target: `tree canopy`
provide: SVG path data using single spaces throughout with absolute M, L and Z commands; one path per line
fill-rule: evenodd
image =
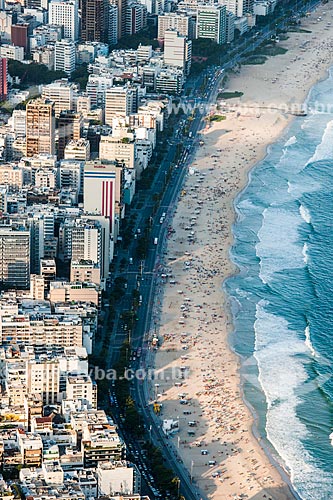
M 51 71 L 44 65 L 33 62 L 29 64 L 25 64 L 15 60 L 9 59 L 8 62 L 8 71 L 11 77 L 16 77 L 20 78 L 21 82 L 21 86 L 35 85 L 42 84 L 47 84 L 53 82 L 54 80 L 67 77 L 66 73 L 62 71 Z

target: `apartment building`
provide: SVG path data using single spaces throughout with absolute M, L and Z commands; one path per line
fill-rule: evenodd
M 96 467 L 99 462 L 114 461 L 122 460 L 125 456 L 125 447 L 124 443 L 117 432 L 115 426 L 108 423 L 102 424 L 92 424 L 84 425 L 82 432 L 81 450 L 83 454 L 84 464 L 85 467 Z
M 14 190 L 22 189 L 23 183 L 23 170 L 15 165 L 11 164 L 2 164 L 0 167 L 0 185 L 5 185 L 9 187 Z
M 67 302 L 84 302 L 88 304 L 94 303 L 97 307 L 100 301 L 99 300 L 99 291 L 95 284 L 91 283 L 73 282 L 69 283 L 67 282 L 55 281 L 50 284 L 50 291 L 49 298 L 52 303 Z
M 66 400 L 79 401 L 88 408 L 93 409 L 97 409 L 97 386 L 95 381 L 94 383 L 89 375 L 81 374 L 72 374 L 67 377 L 66 388 Z
M 69 75 L 75 70 L 76 62 L 76 52 L 75 43 L 70 39 L 63 39 L 56 42 L 55 45 L 55 60 L 54 67 L 56 71 L 63 71 Z
M 55 117 L 59 118 L 61 111 L 74 110 L 74 102 L 75 86 L 66 79 L 60 79 L 62 80 L 57 80 L 50 84 L 43 86 L 42 93 L 42 97 L 49 100 L 54 102 L 54 107 Z
M 84 162 L 90 160 L 90 144 L 88 140 L 82 138 L 77 140 L 70 140 L 65 147 L 64 152 L 64 160 L 76 160 Z
M 227 10 L 225 5 L 210 6 L 208 5 L 199 5 L 197 11 L 197 38 L 205 38 L 210 39 L 214 41 L 219 44 L 223 44 L 226 43 L 226 20 Z
M 14 316 L 0 317 L 0 340 L 2 344 L 17 343 L 22 343 L 27 345 L 44 346 L 50 346 L 57 345 L 61 347 L 82 346 L 82 321 L 80 317 L 76 316 L 45 315 L 33 314 L 21 314 Z
M 113 118 L 120 116 L 124 117 L 137 112 L 138 102 L 138 92 L 137 88 L 125 87 L 113 87 L 106 90 L 105 97 L 105 124 L 112 126 L 112 122 Z
M 192 42 L 182 35 L 178 35 L 177 31 L 170 30 L 166 30 L 164 37 L 164 65 L 178 68 L 177 67 L 182 69 L 185 75 L 187 75 L 190 73 L 192 52 Z
M 55 25 L 62 26 L 63 30 L 63 34 L 64 38 L 68 38 L 74 41 L 77 41 L 79 33 L 78 0 L 51 0 L 48 6 L 48 11 L 49 17 L 48 21 L 50 25 Z
M 29 101 L 26 107 L 26 156 L 30 157 L 41 154 L 46 154 L 55 155 L 55 130 L 54 107 L 53 101 L 46 98 L 38 98 L 31 101 Z
M 165 13 L 158 16 L 158 40 L 164 40 L 165 36 L 165 32 L 170 30 L 174 30 L 183 36 L 187 37 L 187 39 L 191 39 L 195 38 L 195 22 L 193 17 L 183 13 L 177 12 L 173 12 L 169 13 Z
M 136 143 L 132 133 L 132 138 L 125 137 L 121 139 L 114 137 L 110 135 L 101 137 L 99 148 L 99 158 L 102 160 L 107 160 L 116 162 L 128 168 L 132 169 L 135 167 L 136 149 Z
M 72 260 L 70 270 L 70 282 L 80 282 L 93 283 L 100 286 L 101 280 L 101 274 L 99 266 L 90 260 L 84 260 L 76 261 Z
M 29 288 L 30 280 L 30 232 L 22 227 L 8 226 L 0 226 L 0 284 L 4 287 L 9 287 L 23 289 Z
M 83 115 L 79 112 L 75 112 L 72 110 L 67 110 L 65 111 L 61 111 L 59 116 L 58 123 L 58 159 L 63 159 L 66 145 L 72 140 L 77 142 L 81 137 L 83 126 Z

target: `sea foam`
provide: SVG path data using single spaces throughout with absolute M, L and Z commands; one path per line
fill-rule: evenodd
M 284 147 L 288 147 L 292 145 L 297 143 L 297 139 L 296 136 L 293 136 L 289 138 L 284 145 Z
M 328 122 L 320 144 L 318 145 L 314 154 L 307 163 L 307 164 L 322 160 L 333 159 L 333 120 Z
M 311 339 L 310 332 L 310 328 L 308 324 L 305 329 L 305 344 L 311 352 L 312 356 L 316 356 L 316 352 L 312 344 Z
M 300 213 L 301 216 L 304 221 L 309 224 L 311 223 L 311 219 L 310 210 L 309 212 L 308 208 L 301 204 L 299 209 Z
M 287 321 L 282 317 L 266 312 L 267 302 L 262 300 L 257 305 L 255 327 L 255 349 L 254 356 L 258 365 L 260 385 L 265 394 L 268 407 L 266 423 L 266 432 L 268 438 L 283 460 L 290 472 L 292 482 L 299 494 L 305 499 L 327 500 L 325 491 L 329 487 L 333 477 L 332 473 L 326 473 L 320 469 L 302 443 L 309 435 L 309 431 L 297 416 L 297 408 L 301 401 L 298 396 L 312 388 L 312 384 L 307 388 L 308 375 L 303 364 L 303 356 L 308 355 L 308 348 L 298 337 L 298 333 L 290 329 Z M 318 492 L 314 486 L 322 484 Z
M 309 260 L 308 249 L 308 247 L 307 243 L 304 243 L 302 251 L 303 256 L 304 260 L 304 263 L 307 264 L 308 264 Z
M 263 215 L 263 222 L 258 234 L 259 241 L 256 246 L 256 253 L 260 260 L 260 277 L 263 283 L 268 283 L 272 278 L 274 273 L 286 269 L 300 268 L 304 267 L 304 262 L 302 252 L 302 247 L 299 243 L 299 236 L 298 229 L 300 221 L 299 215 L 279 207 L 269 207 L 264 210 Z

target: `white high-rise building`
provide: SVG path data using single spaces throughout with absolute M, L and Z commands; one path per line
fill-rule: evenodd
M 49 14 L 49 24 L 54 25 L 63 26 L 63 38 L 69 38 L 74 41 L 78 40 L 79 29 L 78 4 L 77 0 L 51 0 L 48 10 Z
M 5 44 L 1 46 L 0 47 L 0 57 L 9 59 L 13 59 L 18 61 L 23 62 L 24 58 L 24 48 L 19 46 L 9 45 Z
M 261 16 L 265 16 L 271 14 L 274 10 L 276 6 L 277 2 L 277 0 L 256 0 L 253 5 L 253 14 L 256 15 Z
M 105 123 L 112 126 L 112 122 L 113 118 L 121 116 L 125 117 L 137 111 L 138 101 L 138 92 L 137 88 L 123 87 L 113 87 L 105 91 Z
M 50 84 L 43 86 L 42 93 L 42 97 L 53 101 L 54 105 L 55 117 L 59 118 L 61 111 L 70 110 L 74 110 L 74 84 L 67 81 L 67 79 L 60 79 L 62 80 L 57 80 Z
M 114 164 L 103 161 L 87 162 L 86 161 L 84 173 L 84 208 L 85 212 L 97 214 L 110 218 L 110 222 L 112 225 L 115 214 L 116 186 L 116 174 Z
M 84 164 L 82 161 L 74 160 L 70 160 L 66 159 L 61 161 L 58 170 L 58 187 L 61 189 L 71 189 L 76 192 L 78 196 L 83 195 L 83 180 Z
M 70 75 L 75 69 L 76 54 L 75 47 L 75 43 L 70 39 L 63 39 L 56 42 L 55 47 L 55 70 L 63 71 Z
M 99 147 L 99 157 L 101 160 L 118 161 L 128 168 L 135 168 L 136 150 L 136 143 L 134 138 L 127 138 L 127 141 L 124 141 L 120 138 L 113 137 L 109 135 L 107 136 L 101 136 Z
M 198 7 L 197 14 L 197 38 L 205 38 L 210 39 L 214 41 L 219 44 L 223 44 L 226 43 L 226 10 L 227 10 L 225 5 L 221 5 L 217 6 L 202 6 Z
M 26 363 L 27 388 L 29 393 L 34 395 L 37 394 L 41 395 L 45 404 L 54 404 L 58 402 L 58 397 L 60 400 L 59 389 L 59 385 L 60 373 L 58 360 L 54 359 L 45 360 L 33 359 Z
M 188 75 L 190 71 L 191 61 L 191 54 L 192 42 L 188 40 L 185 36 L 177 34 L 177 31 L 169 30 L 165 31 L 164 46 L 164 65 L 178 67 L 183 69 L 184 73 Z
M 193 23 L 193 19 L 189 16 L 182 13 L 166 13 L 158 16 L 158 39 L 163 40 L 165 36 L 165 32 L 168 30 L 175 30 L 181 35 L 185 36 L 190 40 L 194 35 L 192 27 Z
M 12 113 L 12 117 L 11 117 L 8 122 L 9 124 L 10 122 L 12 131 L 16 134 L 16 137 L 25 137 L 26 133 L 26 111 L 24 110 L 18 110 L 14 109 Z
M 141 0 L 141 3 L 146 7 L 148 14 L 154 14 L 159 15 L 163 13 L 165 4 L 168 3 L 163 0 Z
M 141 485 L 141 479 L 140 474 L 136 466 L 125 461 L 114 462 L 108 461 L 110 462 L 99 462 L 96 472 L 98 479 L 98 491 L 99 495 L 113 495 L 118 494 L 133 495 L 139 492 Z
M 87 221 L 87 222 L 78 220 L 71 233 L 72 259 L 73 261 L 88 260 L 93 262 L 93 263 L 101 265 L 102 254 L 101 256 L 102 249 L 101 245 L 102 245 L 101 239 L 102 237 L 100 228 L 97 223 Z
M 90 409 L 97 409 L 97 386 L 95 382 L 93 382 L 90 376 L 85 374 L 72 374 L 67 377 L 66 386 L 66 398 L 69 400 L 75 401 L 79 400 Z
M 220 0 L 219 4 L 226 6 L 227 11 L 231 12 L 232 13 L 237 17 L 242 17 L 245 13 L 245 4 L 249 4 L 249 0 Z
M 90 144 L 88 140 L 82 138 L 77 141 L 72 140 L 67 144 L 65 148 L 64 155 L 65 160 L 69 160 L 88 161 L 90 158 Z

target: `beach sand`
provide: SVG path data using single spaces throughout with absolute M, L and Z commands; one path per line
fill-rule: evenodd
M 158 399 L 163 405 L 162 418 L 179 420 L 179 430 L 172 439 L 188 470 L 192 469 L 193 481 L 201 489 L 203 498 L 225 499 L 234 498 L 265 499 L 289 499 L 294 497 L 277 469 L 273 465 L 252 433 L 253 417 L 241 397 L 239 369 L 239 360 L 229 348 L 227 338 L 232 328 L 229 311 L 221 287 L 223 280 L 236 271 L 229 259 L 229 252 L 232 241 L 231 225 L 235 219 L 233 203 L 236 195 L 246 185 L 249 171 L 265 154 L 267 146 L 278 138 L 294 116 L 274 108 L 303 103 L 311 86 L 325 75 L 333 56 L 333 27 L 326 25 L 333 17 L 322 6 L 314 15 L 302 21 L 302 28 L 309 29 L 312 33 L 289 33 L 289 39 L 279 43 L 288 50 L 285 54 L 269 58 L 265 65 L 243 66 L 239 73 L 230 77 L 225 90 L 245 92 L 241 98 L 227 102 L 226 120 L 206 128 L 200 136 L 204 144 L 200 146 L 192 163 L 195 173 L 187 176 L 185 187 L 186 195 L 179 197 L 179 202 L 173 214 L 167 214 L 167 224 L 176 229 L 168 240 L 164 266 L 177 284 L 160 284 L 155 313 L 159 336 L 162 341 L 155 358 L 156 371 L 182 367 L 187 367 L 187 378 L 183 380 L 181 387 L 176 387 L 173 381 L 159 381 Z M 155 397 L 156 387 L 151 386 L 151 399 Z M 180 405 L 180 397 L 187 400 L 188 404 Z M 188 429 L 195 431 L 195 436 L 188 436 Z M 210 467 L 207 461 L 216 461 L 216 465 Z M 195 421 L 195 426 L 190 428 L 188 421 Z M 208 450 L 208 455 L 202 455 L 201 450 Z M 315 21 L 320 14 L 322 22 Z

